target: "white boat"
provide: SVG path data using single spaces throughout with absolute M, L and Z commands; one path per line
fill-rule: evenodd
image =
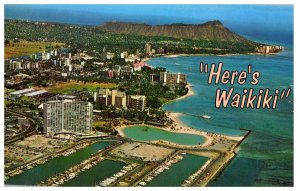
M 146 182 L 140 182 L 139 185 L 144 186 L 146 185 Z
M 210 119 L 212 117 L 208 115 L 202 115 L 199 117 L 202 117 L 204 119 Z

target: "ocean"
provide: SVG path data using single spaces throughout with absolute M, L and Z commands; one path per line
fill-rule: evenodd
M 182 100 L 176 101 L 166 105 L 162 108 L 169 111 L 200 115 L 207 114 L 212 117 L 208 120 L 204 120 L 200 118 L 189 115 L 182 115 L 180 119 L 186 124 L 193 128 L 218 133 L 229 135 L 241 135 L 245 133 L 241 128 L 252 130 L 251 134 L 240 146 L 237 156 L 216 180 L 212 181 L 208 186 L 293 186 L 293 91 L 290 96 L 286 99 L 279 100 L 276 109 L 251 109 L 229 108 L 231 107 L 217 109 L 215 106 L 215 96 L 217 88 L 228 89 L 233 85 L 217 85 L 207 83 L 208 74 L 199 73 L 199 63 L 201 62 L 209 64 L 223 62 L 223 70 L 236 71 L 247 70 L 248 65 L 251 64 L 254 71 L 260 71 L 259 85 L 253 86 L 248 83 L 244 85 L 234 85 L 235 92 L 242 93 L 244 88 L 254 88 L 254 92 L 258 93 L 258 89 L 263 88 L 270 88 L 270 93 L 274 94 L 275 89 L 283 90 L 289 87 L 293 88 L 293 51 L 292 46 L 285 45 L 286 50 L 277 55 L 245 55 L 223 56 L 198 56 L 160 57 L 152 58 L 147 62 L 155 67 L 159 66 L 164 67 L 171 72 L 180 72 L 187 75 L 188 81 L 192 86 L 195 95 Z

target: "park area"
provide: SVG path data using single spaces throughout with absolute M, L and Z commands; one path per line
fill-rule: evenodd
M 50 92 L 60 94 L 66 94 L 71 93 L 75 91 L 79 91 L 86 90 L 93 92 L 100 88 L 106 88 L 113 89 L 117 87 L 117 84 L 111 83 L 103 83 L 91 82 L 73 81 L 70 81 L 66 82 L 59 82 L 53 85 L 48 87 L 47 90 Z
M 64 46 L 64 43 L 52 42 L 34 42 L 24 41 L 21 41 L 17 42 L 10 42 L 5 44 L 5 59 L 18 57 L 21 56 L 28 56 L 32 54 L 45 52 L 44 51 L 48 48 L 52 48 Z

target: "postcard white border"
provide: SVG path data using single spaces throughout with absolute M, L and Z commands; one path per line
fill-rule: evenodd
M 300 113 L 299 106 L 300 98 L 299 93 L 300 73 L 300 63 L 299 57 L 300 53 L 299 46 L 300 41 L 299 36 L 300 33 L 299 28 L 299 17 L 300 19 L 299 10 L 299 1 L 295 0 L 239 0 L 191 0 L 166 0 L 162 1 L 158 0 L 125 0 L 127 1 L 115 0 L 106 1 L 100 0 L 66 0 L 62 1 L 58 0 L 54 0 L 41 2 L 40 0 L 2 0 L 1 2 L 2 6 L 0 7 L 1 13 L 1 20 L 0 18 L 1 25 L 0 29 L 2 46 L 1 47 L 1 73 L 0 77 L 2 86 L 3 89 L 4 84 L 4 10 L 4 4 L 262 4 L 294 4 L 294 187 L 255 187 L 255 190 L 286 190 L 295 189 L 299 190 L 299 171 L 299 152 L 300 143 L 299 142 L 300 138 L 298 138 L 300 125 L 299 120 Z M 1 142 L 0 156 L 1 154 L 0 168 L 2 173 L 0 174 L 1 186 L 0 190 L 9 190 L 14 191 L 18 190 L 23 191 L 24 189 L 29 190 L 41 190 L 39 189 L 48 190 L 90 190 L 88 191 L 97 190 L 106 190 L 110 191 L 121 190 L 127 191 L 138 190 L 168 190 L 177 191 L 186 190 L 195 191 L 200 189 L 204 191 L 207 190 L 253 190 L 253 187 L 239 187 L 235 188 L 219 187 L 207 187 L 203 188 L 195 187 L 184 188 L 180 187 L 164 188 L 135 188 L 131 187 L 117 188 L 101 188 L 97 187 L 81 188 L 68 188 L 38 187 L 12 187 L 4 186 L 4 116 L 4 91 L 1 92 L 1 104 L 0 115 L 1 127 L 3 127 L 0 132 Z

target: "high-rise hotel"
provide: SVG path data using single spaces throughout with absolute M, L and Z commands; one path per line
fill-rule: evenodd
M 94 93 L 94 101 L 99 103 L 100 105 L 107 106 L 114 106 L 118 108 L 122 108 L 120 107 L 126 108 L 127 105 L 128 107 L 129 108 L 134 109 L 142 111 L 145 110 L 146 104 L 146 97 L 142 95 L 129 95 L 127 96 L 125 92 L 123 92 L 115 90 L 103 89 L 99 89 L 98 91 Z
M 47 134 L 49 133 L 53 133 L 66 132 L 78 134 L 87 134 L 91 133 L 92 127 L 93 109 L 93 105 L 89 102 L 84 102 L 72 100 L 55 100 L 53 101 L 49 101 L 45 103 L 43 108 L 44 122 L 43 132 Z

